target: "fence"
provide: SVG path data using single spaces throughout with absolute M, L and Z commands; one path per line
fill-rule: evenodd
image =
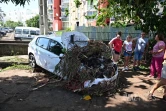
M 77 26 L 75 30 L 83 33 L 88 37 L 90 38 L 88 39 L 95 40 L 110 41 L 111 39 L 115 37 L 117 32 L 120 31 L 122 32 L 122 39 L 125 40 L 127 35 L 129 35 L 129 34 L 133 37 L 140 37 L 141 30 L 135 30 L 134 26 L 120 28 L 108 27 L 91 27 L 79 26 L 78 28 Z M 146 36 L 149 36 L 150 38 L 153 37 L 154 34 L 150 33 L 148 33 L 150 34 Z

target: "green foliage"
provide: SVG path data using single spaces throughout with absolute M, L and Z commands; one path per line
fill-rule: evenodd
M 26 23 L 28 27 L 38 27 L 39 29 L 39 15 L 36 15 L 36 16 L 28 20 L 26 20 Z
M 66 28 L 65 31 L 67 31 L 67 32 L 72 30 L 70 29 L 72 28 Z
M 30 70 L 32 68 L 28 65 L 17 64 L 13 64 L 13 65 L 6 68 L 1 71 L 3 71 L 7 70 L 16 69 L 26 70 Z
M 15 27 L 19 26 L 23 26 L 23 23 L 21 22 L 16 22 L 12 21 L 8 20 L 10 21 L 6 21 L 4 25 L 6 27 L 10 27 L 14 29 Z
M 104 8 L 100 8 L 100 6 L 104 4 L 106 2 L 103 0 L 101 0 L 98 4 L 94 6 L 97 11 L 99 12 L 97 18 L 97 25 L 102 26 L 100 25 L 106 26 L 106 19 L 111 18 L 115 18 L 115 22 L 113 25 L 118 27 L 120 26 L 119 24 L 127 24 L 131 22 L 132 21 L 134 22 L 136 30 L 137 29 L 142 30 L 148 33 L 150 31 L 155 32 L 159 32 L 164 34 L 165 36 L 166 34 L 166 27 L 165 23 L 166 17 L 166 0 L 162 1 L 164 0 L 107 0 L 108 2 L 108 6 Z M 161 15 L 159 12 L 160 10 L 159 3 L 161 4 L 160 6 L 163 7 L 163 12 Z M 78 7 L 79 5 L 77 4 L 81 4 L 79 0 L 75 0 L 75 4 L 76 2 Z M 84 16 L 88 19 L 89 19 L 92 17 Z M 92 0 L 91 0 L 91 2 L 95 2 Z M 121 25 L 123 26 L 125 25 Z
M 79 1 L 81 0 L 74 0 L 76 7 L 77 9 L 82 3 Z
M 29 4 L 30 0 L 0 0 L 0 3 L 5 2 L 3 3 L 7 3 L 11 1 L 13 3 L 17 5 L 21 5 L 19 6 L 23 5 L 24 6 L 27 1 Z
M 65 12 L 65 13 L 66 18 L 69 14 L 69 11 L 66 7 Z
M 95 14 L 91 16 L 85 16 L 86 19 L 93 19 L 98 15 L 96 14 Z

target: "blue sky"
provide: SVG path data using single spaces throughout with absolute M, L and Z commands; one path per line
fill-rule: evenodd
M 27 2 L 24 7 L 19 5 L 17 6 L 11 2 L 8 2 L 8 4 L 4 3 L 0 3 L 0 5 L 1 9 L 5 12 L 10 12 L 8 11 L 19 9 L 19 10 L 24 9 L 29 9 L 34 10 L 38 9 L 38 0 L 30 0 L 29 5 Z

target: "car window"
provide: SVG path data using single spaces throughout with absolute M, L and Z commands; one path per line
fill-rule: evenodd
M 29 34 L 29 29 L 23 29 L 23 34 Z
M 15 34 L 21 34 L 22 33 L 22 29 L 16 29 L 15 32 Z
M 51 40 L 48 48 L 49 51 L 57 55 L 60 55 L 62 52 L 63 47 L 62 47 L 60 43 L 54 40 Z
M 37 35 L 35 30 L 30 30 L 30 35 Z
M 36 44 L 40 47 L 45 48 L 43 49 L 47 49 L 49 41 L 49 39 L 45 38 L 38 38 Z

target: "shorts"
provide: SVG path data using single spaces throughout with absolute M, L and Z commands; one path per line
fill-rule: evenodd
M 134 54 L 134 60 L 141 60 L 143 55 L 143 52 L 139 51 L 135 51 Z
M 131 56 L 132 55 L 132 51 L 124 51 L 124 56 L 126 57 L 127 56 Z
M 166 79 L 166 59 L 163 63 L 163 67 L 161 73 L 161 77 L 165 79 Z
M 113 53 L 119 55 L 120 55 L 120 52 L 113 50 Z

